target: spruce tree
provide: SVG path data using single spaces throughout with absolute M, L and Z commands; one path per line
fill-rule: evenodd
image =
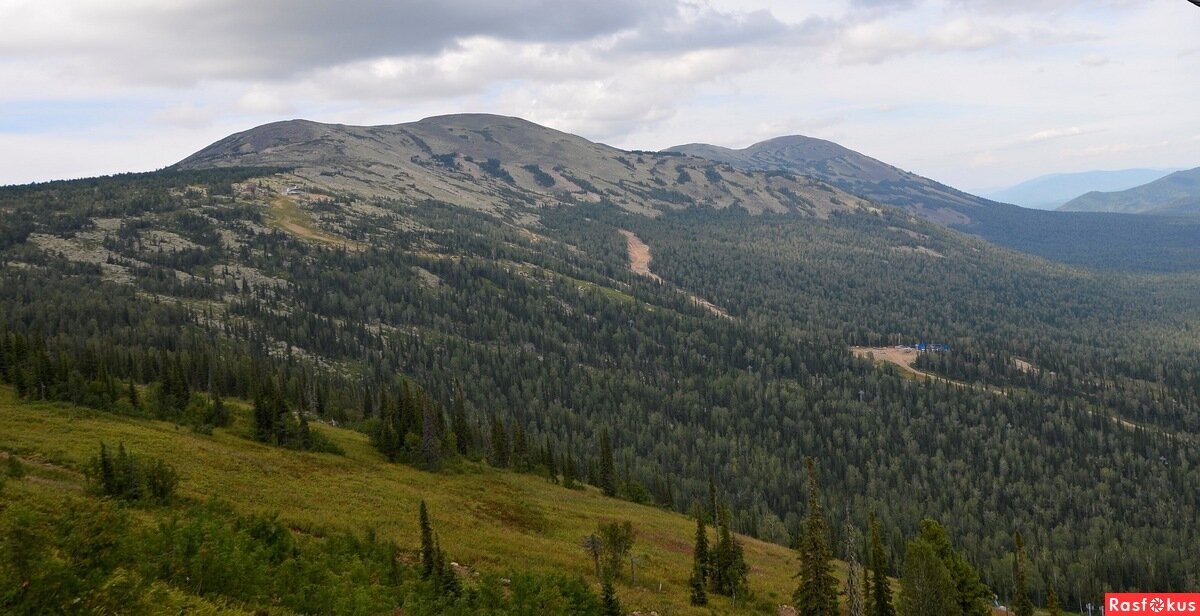
M 978 573 L 960 553 L 954 550 L 950 543 L 946 529 L 934 519 L 924 519 L 921 524 L 920 538 L 931 545 L 954 581 L 956 597 L 961 613 L 965 616 L 990 616 L 991 610 L 989 605 L 992 593 L 981 581 Z
M 949 571 L 937 554 L 934 546 L 920 537 L 909 542 L 906 553 L 901 580 L 900 611 L 901 616 L 961 616 L 961 609 L 958 604 L 956 590 Z
M 555 452 L 551 444 L 548 435 L 544 440 L 543 453 L 542 457 L 543 461 L 543 465 L 546 471 L 548 479 L 555 484 L 559 484 L 559 475 Z
M 1028 593 L 1025 546 L 1022 536 L 1019 531 L 1014 536 L 1015 552 L 1013 564 L 1013 576 L 1014 592 L 1013 605 L 1015 616 L 1033 616 L 1034 607 Z
M 803 531 L 800 548 L 801 567 L 799 574 L 800 582 L 793 595 L 793 601 L 799 614 L 806 616 L 839 616 L 837 582 L 833 575 L 832 552 L 829 546 L 829 534 L 821 503 L 813 458 L 806 458 L 805 463 L 808 476 L 808 512 Z
M 606 496 L 612 497 L 616 495 L 617 490 L 612 442 L 608 429 L 603 428 L 600 438 L 600 456 L 597 480 L 601 489 Z
M 422 408 L 422 454 L 426 470 L 434 471 L 439 470 L 441 466 L 441 460 L 440 441 L 438 436 L 436 410 L 432 403 L 428 400 L 423 400 L 421 404 Z
M 709 558 L 708 541 L 704 510 L 699 505 L 696 509 L 697 524 L 693 554 L 693 566 L 689 583 L 691 604 L 698 606 L 708 605 L 706 587 L 709 576 L 708 570 L 709 566 Z
M 847 577 L 845 589 L 847 608 L 847 616 L 866 616 L 866 591 L 864 587 L 864 572 L 859 560 L 859 545 L 861 537 L 857 529 L 851 524 L 848 515 L 845 531 L 845 554 L 847 566 Z
M 887 556 L 882 543 L 878 521 L 873 511 L 869 519 L 870 532 L 871 536 L 870 588 L 871 592 L 868 603 L 868 616 L 897 616 L 893 604 L 890 584 L 887 576 L 889 568 Z
M 622 610 L 619 602 L 615 594 L 615 590 L 611 578 L 607 578 L 603 581 L 602 590 L 602 612 L 603 616 L 622 616 Z
M 1047 610 L 1050 616 L 1063 616 L 1063 614 L 1059 601 L 1055 587 L 1052 584 L 1049 589 L 1047 600 Z
M 434 541 L 432 528 L 426 504 L 424 500 L 420 501 L 419 514 L 420 531 L 421 543 L 421 575 L 422 579 L 429 579 L 436 572 L 436 547 Z
M 510 456 L 511 452 L 507 432 L 503 424 L 498 417 L 493 416 L 491 422 L 492 465 L 498 468 L 508 468 L 510 465 Z
M 455 443 L 458 454 L 464 456 L 470 455 L 474 449 L 474 445 L 469 426 L 466 414 L 464 397 L 461 389 L 457 389 L 455 395 L 451 416 L 451 429 L 455 436 Z

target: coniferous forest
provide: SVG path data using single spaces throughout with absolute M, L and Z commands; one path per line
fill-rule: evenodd
M 1078 605 L 1109 589 L 1187 590 L 1200 584 L 1196 512 L 1200 507 L 1200 321 L 1197 274 L 1137 274 L 1076 269 L 1006 250 L 892 210 L 835 213 L 827 218 L 690 207 L 645 217 L 608 202 L 529 205 L 491 214 L 429 200 L 413 204 L 304 186 L 307 235 L 280 223 L 280 213 L 259 197 L 278 168 L 156 172 L 0 189 L 0 380 L 24 400 L 65 402 L 123 416 L 170 421 L 202 434 L 232 426 L 236 404 L 249 406 L 246 439 L 296 451 L 340 453 L 315 425 L 349 426 L 364 433 L 387 460 L 437 472 L 459 460 L 477 461 L 697 516 L 692 603 L 740 593 L 746 573 L 734 532 L 800 549 L 807 589 L 794 595 L 821 614 L 842 590 L 824 587 L 829 557 L 861 559 L 863 614 L 975 613 L 993 600 Z M 92 523 L 120 566 L 157 562 L 141 579 L 173 583 L 203 569 L 235 599 L 273 598 L 298 613 L 350 611 L 337 589 L 371 578 L 405 601 L 405 613 L 499 609 L 515 598 L 488 585 L 468 592 L 456 587 L 438 545 L 421 546 L 430 562 L 398 569 L 386 542 L 343 536 L 319 550 L 274 520 L 240 516 L 215 504 L 197 504 L 161 529 L 114 537 L 132 522 L 116 501 L 167 501 L 174 480 L 168 466 L 106 442 L 95 463 L 96 490 L 111 497 L 93 510 L 62 513 L 62 524 Z M 920 355 L 913 372 L 852 354 L 851 349 L 920 342 L 946 343 L 952 351 Z M 604 613 L 616 599 L 569 579 L 545 581 L 575 613 Z M 164 553 L 186 553 L 197 536 L 219 537 L 238 558 L 222 564 L 161 559 Z M 93 548 L 33 534 L 4 549 L 51 550 L 67 561 Z M 624 229 L 652 246 L 654 279 L 631 272 Z M 887 576 L 901 580 L 896 612 L 889 606 Z M 324 570 L 352 569 L 349 579 L 314 581 Z M 305 583 L 328 589 L 329 596 L 301 596 Z

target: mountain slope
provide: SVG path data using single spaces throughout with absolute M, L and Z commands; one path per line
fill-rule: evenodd
M 1189 170 L 1176 172 L 1144 185 L 1117 192 L 1091 192 L 1067 202 L 1059 209 L 1063 211 L 1131 213 L 1136 214 L 1155 214 L 1173 216 L 1193 216 L 1200 215 L 1200 167 Z
M 1000 202 L 1014 204 L 1033 209 L 1052 210 L 1079 196 L 1095 191 L 1106 192 L 1126 190 L 1161 178 L 1172 172 L 1155 169 L 1126 169 L 1111 171 L 1094 171 L 1052 174 L 1038 177 L 986 195 L 990 199 Z
M 874 202 L 899 207 L 932 221 L 982 237 L 990 242 L 1064 263 L 1105 270 L 1144 271 L 1200 271 L 1200 242 L 1195 241 L 1200 224 L 1182 224 L 1172 221 L 1101 217 L 1083 213 L 1043 215 L 1039 212 L 974 196 L 887 164 L 828 141 L 801 136 L 788 136 L 765 141 L 737 150 L 697 143 L 666 149 L 708 158 L 745 169 L 758 169 L 807 175 Z
M 829 141 L 795 135 L 775 138 L 737 150 L 702 144 L 680 145 L 665 150 L 720 161 L 741 169 L 756 170 L 785 170 L 810 176 L 876 202 L 904 208 L 936 222 L 944 224 L 964 224 L 970 221 L 974 208 L 995 206 L 996 204 L 887 164 Z
M 503 211 L 517 205 L 541 206 L 558 203 L 611 201 L 628 210 L 651 214 L 695 204 L 719 208 L 738 206 L 756 212 L 801 210 L 823 218 L 833 211 L 870 206 L 866 202 L 804 177 L 744 173 L 730 169 L 717 171 L 709 161 L 685 156 L 626 152 L 515 118 L 482 114 L 464 114 L 429 118 L 409 124 L 368 127 L 322 124 L 301 120 L 269 124 L 225 138 L 178 163 L 180 169 L 243 166 L 288 167 L 298 178 L 333 189 L 408 202 L 430 199 L 493 212 Z

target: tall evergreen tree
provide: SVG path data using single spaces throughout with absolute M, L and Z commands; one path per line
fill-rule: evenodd
M 849 520 L 848 514 L 845 530 L 845 555 L 847 566 L 847 577 L 845 589 L 847 608 L 847 616 L 866 616 L 866 591 L 864 587 L 864 571 L 859 559 L 859 553 L 861 537 L 858 531 Z
M 717 594 L 733 597 L 745 597 L 749 568 L 744 559 L 743 548 L 731 529 L 731 514 L 728 508 L 722 507 L 717 521 L 717 542 L 710 553 L 710 567 L 711 589 Z
M 458 454 L 464 456 L 471 455 L 474 450 L 474 444 L 465 409 L 465 402 L 462 390 L 458 388 L 455 393 L 451 415 L 451 429 L 455 437 L 455 444 Z
M 498 417 L 493 416 L 491 422 L 491 427 L 492 465 L 498 468 L 508 468 L 510 465 L 510 459 L 511 451 L 507 432 L 503 424 Z
M 948 571 L 955 585 L 956 600 L 963 616 L 989 616 L 991 612 L 989 602 L 993 593 L 981 582 L 978 572 L 964 557 L 951 546 L 946 529 L 934 519 L 924 519 L 921 524 L 920 538 L 931 546 Z
M 421 402 L 422 412 L 422 454 L 426 470 L 437 471 L 441 466 L 441 460 L 440 441 L 437 427 L 439 423 L 436 416 L 437 410 L 429 400 L 423 398 Z
M 421 548 L 421 575 L 422 579 L 430 579 L 434 574 L 436 570 L 436 548 L 430 519 L 425 501 L 421 499 L 419 510 L 419 517 Z
M 615 468 L 612 443 L 610 434 L 607 428 L 604 428 L 601 433 L 600 440 L 600 455 L 597 480 L 604 494 L 611 497 L 616 495 L 617 491 Z
M 689 579 L 690 599 L 692 605 L 701 606 L 708 604 L 706 588 L 709 577 L 709 556 L 707 530 L 705 523 L 705 514 L 702 507 L 696 506 L 696 512 L 697 524 L 693 554 L 693 566 L 691 575 Z
M 1014 596 L 1012 601 L 1014 612 L 1017 616 L 1033 616 L 1034 608 L 1028 592 L 1026 554 L 1024 540 L 1019 530 L 1014 536 L 1015 550 L 1013 565 L 1013 574 Z
M 937 554 L 933 545 L 921 538 L 917 538 L 908 543 L 901 581 L 901 589 L 899 605 L 901 616 L 961 616 L 961 609 L 958 604 L 956 590 L 949 571 Z
M 1050 584 L 1047 599 L 1047 609 L 1049 616 L 1063 616 L 1063 612 L 1061 608 L 1055 587 Z
M 873 511 L 869 517 L 871 554 L 870 563 L 870 570 L 868 612 L 868 616 L 896 616 L 892 598 L 891 586 L 888 579 L 889 565 L 887 555 L 883 547 L 878 520 Z
M 793 601 L 799 614 L 806 616 L 839 616 L 837 582 L 833 575 L 832 554 L 829 544 L 829 530 L 824 518 L 814 461 L 811 457 L 804 460 L 808 477 L 808 511 L 801 539 L 800 552 L 801 566 L 799 574 L 800 582 L 793 595 Z
M 602 616 L 622 616 L 622 609 L 618 600 L 615 594 L 615 590 L 611 578 L 607 578 L 603 581 L 602 588 Z

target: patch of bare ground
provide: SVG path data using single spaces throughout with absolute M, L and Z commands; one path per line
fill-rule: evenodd
M 649 265 L 652 259 L 649 246 L 631 231 L 625 230 L 618 230 L 626 238 L 631 270 L 635 273 L 649 278 L 657 282 L 664 282 L 662 278 L 650 271 Z M 693 294 L 688 294 L 692 302 L 714 314 L 726 318 L 731 318 L 729 314 L 714 304 Z
M 662 282 L 662 278 L 651 272 L 649 266 L 652 258 L 650 252 L 649 246 L 633 233 L 627 230 L 620 230 L 620 233 L 626 238 L 630 262 L 630 269 L 637 274 L 648 277 L 658 282 Z
M 871 357 L 876 361 L 889 363 L 897 366 L 903 371 L 911 375 L 918 380 L 930 380 L 942 382 L 961 387 L 969 387 L 973 385 L 953 380 L 931 373 L 916 369 L 914 365 L 919 355 L 918 351 L 914 348 L 901 346 L 902 347 L 852 347 L 852 351 L 856 357 L 865 358 Z M 992 390 L 998 393 L 1004 393 L 999 390 L 987 386 L 987 389 Z

